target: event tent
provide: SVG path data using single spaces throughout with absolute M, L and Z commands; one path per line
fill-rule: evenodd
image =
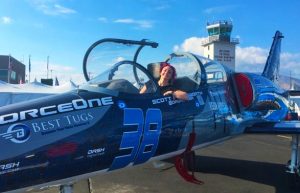
M 0 107 L 3 106 L 20 102 L 27 101 L 32 99 L 36 99 L 41 97 L 53 95 L 58 94 L 76 89 L 78 87 L 71 81 L 70 81 L 66 83 L 59 86 L 50 86 L 40 83 L 36 81 L 30 83 L 17 85 L 15 84 L 9 84 L 5 82 L 1 81 L 0 82 Z

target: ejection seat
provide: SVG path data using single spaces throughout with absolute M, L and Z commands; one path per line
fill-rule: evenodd
M 197 83 L 192 80 L 190 80 L 192 79 L 186 76 L 184 76 L 176 79 L 175 79 L 174 83 L 174 87 L 179 90 L 181 90 L 187 92 L 191 92 L 195 91 L 198 87 Z
M 159 62 L 155 63 L 151 63 L 147 65 L 147 69 L 151 75 L 152 75 L 155 80 L 159 80 L 160 74 L 160 67 L 161 63 Z

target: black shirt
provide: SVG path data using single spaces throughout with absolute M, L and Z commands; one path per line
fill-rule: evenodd
M 175 90 L 174 85 L 168 85 L 166 86 L 159 86 L 159 88 L 158 88 L 162 94 L 163 94 L 168 91 L 175 91 L 176 89 Z M 155 91 L 155 86 L 153 82 L 154 81 L 150 81 L 146 82 L 146 84 L 147 92 L 145 93 L 151 93 Z
M 168 91 L 174 91 L 175 90 L 173 86 L 172 85 L 168 85 L 166 86 L 159 86 L 161 93 L 163 94 Z

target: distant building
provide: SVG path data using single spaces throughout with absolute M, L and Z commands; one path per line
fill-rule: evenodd
M 235 69 L 235 46 L 239 43 L 239 39 L 235 38 L 231 38 L 231 33 L 233 26 L 231 21 L 215 21 L 217 22 L 208 23 L 206 28 L 208 32 L 209 37 L 201 44 L 204 48 L 204 56 L 210 59 L 215 60 L 230 67 L 231 69 Z
M 14 57 L 6 55 L 0 55 L 0 80 L 6 82 L 13 84 L 25 83 L 25 70 L 26 68 L 24 64 L 14 58 Z

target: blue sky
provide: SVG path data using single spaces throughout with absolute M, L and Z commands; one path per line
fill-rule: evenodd
M 10 54 L 28 65 L 28 55 L 32 55 L 32 77 L 46 77 L 46 64 L 47 56 L 50 56 L 50 69 L 53 69 L 53 76 L 57 76 L 63 81 L 71 79 L 78 83 L 83 81 L 82 66 L 83 56 L 90 45 L 97 40 L 108 37 L 134 39 L 138 40 L 146 38 L 160 43 L 158 54 L 152 57 L 154 61 L 162 60 L 175 49 L 180 49 L 188 51 L 201 52 L 200 42 L 207 34 L 205 27 L 207 21 L 224 20 L 232 20 L 234 26 L 232 37 L 240 37 L 240 43 L 237 48 L 237 69 L 243 71 L 262 70 L 274 34 L 276 30 L 282 31 L 285 37 L 282 44 L 282 73 L 287 74 L 292 70 L 292 74 L 300 79 L 300 40 L 299 35 L 300 1 L 296 0 L 284 1 L 263 1 L 253 0 L 249 2 L 229 0 L 225 1 L 213 0 L 114 0 L 0 0 L 0 55 Z M 196 48 L 198 44 L 200 49 Z

